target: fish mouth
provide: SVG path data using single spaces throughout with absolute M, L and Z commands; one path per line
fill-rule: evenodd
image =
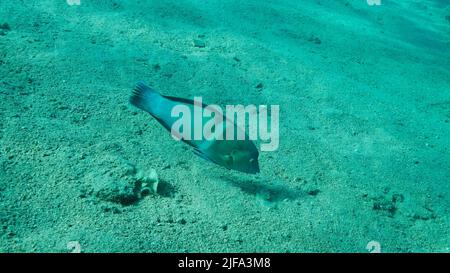
M 250 174 L 255 174 L 260 173 L 260 170 L 258 165 L 253 165 L 251 166 L 247 166 L 243 168 L 233 168 L 234 170 L 245 173 Z
M 256 167 L 255 165 L 256 169 L 255 167 L 256 171 L 255 173 L 260 173 L 260 169 L 258 161 L 256 159 L 256 165 L 255 163 Z
M 259 165 L 257 162 L 255 165 L 251 166 L 252 167 L 244 172 L 251 174 L 256 174 L 260 173 L 260 170 Z
M 246 170 L 241 172 L 243 172 L 249 174 L 258 174 L 259 173 L 259 169 L 257 170 Z

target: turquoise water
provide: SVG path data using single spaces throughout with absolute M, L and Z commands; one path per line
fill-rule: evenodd
M 322 0 L 218 1 L 183 0 L 99 1 L 37 1 L 1 0 L 0 8 L 0 252 L 370 252 L 449 252 L 450 174 L 450 2 L 442 0 L 381 1 L 381 5 L 368 5 L 367 1 Z M 133 86 L 142 79 L 164 95 L 190 99 L 200 95 L 205 103 L 224 105 L 279 105 L 279 147 L 274 152 L 259 151 L 259 174 L 247 174 L 210 163 L 194 154 L 190 146 L 174 140 L 158 121 L 128 102 Z

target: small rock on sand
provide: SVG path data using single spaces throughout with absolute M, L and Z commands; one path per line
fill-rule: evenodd
M 130 205 L 138 201 L 145 196 L 151 193 L 157 193 L 158 178 L 155 170 L 146 171 L 140 170 L 133 164 L 118 157 L 110 157 L 104 159 L 99 163 L 100 167 L 97 171 L 89 173 L 85 178 L 89 187 L 88 194 L 103 201 L 111 202 L 123 205 Z

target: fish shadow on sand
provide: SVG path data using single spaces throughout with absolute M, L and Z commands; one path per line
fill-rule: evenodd
M 160 180 L 158 186 L 158 195 L 165 197 L 173 198 L 176 194 L 177 190 L 173 185 L 164 180 Z
M 220 177 L 224 180 L 229 184 L 240 189 L 244 193 L 251 195 L 268 202 L 277 202 L 285 200 L 295 200 L 299 199 L 308 195 L 307 193 L 301 190 L 292 188 L 284 185 L 276 184 L 274 185 L 268 184 L 267 180 L 262 179 L 258 181 L 247 179 L 239 179 L 232 177 Z

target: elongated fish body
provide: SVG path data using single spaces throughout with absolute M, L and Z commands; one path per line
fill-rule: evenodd
M 230 169 L 252 174 L 259 173 L 258 151 L 255 145 L 246 135 L 245 140 L 239 140 L 235 138 L 232 140 L 207 139 L 203 137 L 196 139 L 186 139 L 178 136 L 183 141 L 194 148 L 194 153 L 207 160 Z M 169 131 L 173 133 L 172 128 L 174 124 L 180 118 L 172 115 L 172 109 L 176 106 L 183 105 L 189 107 L 192 114 L 196 110 L 202 110 L 208 106 L 195 104 L 193 100 L 164 96 L 143 83 L 139 82 L 136 86 L 130 99 L 131 104 L 149 113 L 155 118 Z M 229 126 L 234 126 L 235 136 L 241 129 L 237 125 L 225 117 L 223 117 L 222 125 L 215 130 L 225 130 Z M 202 116 L 202 122 L 200 125 L 204 124 L 212 118 Z M 196 124 L 191 121 L 191 132 L 194 132 Z

